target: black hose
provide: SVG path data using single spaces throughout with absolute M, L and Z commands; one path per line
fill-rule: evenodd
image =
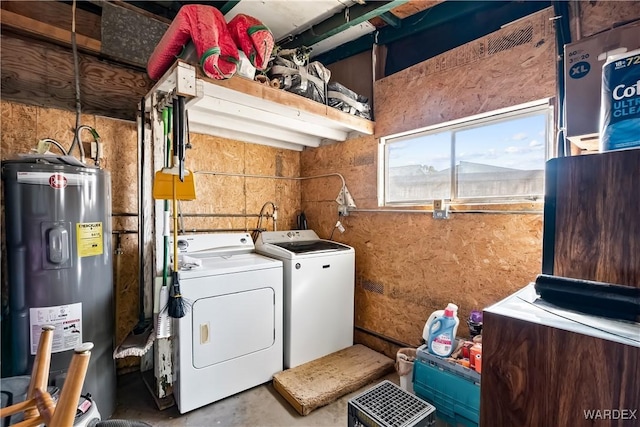
M 182 96 L 178 96 L 179 120 L 180 127 L 178 134 L 178 145 L 179 167 L 179 175 L 180 181 L 184 182 L 185 172 L 185 168 L 184 164 L 185 158 L 185 145 L 186 123 L 185 98 Z
M 180 124 L 180 111 L 179 104 L 175 98 L 173 101 L 173 106 L 172 125 L 174 130 L 173 133 L 173 142 L 172 146 L 173 154 L 174 158 L 173 158 L 172 162 L 178 157 L 179 158 L 179 147 L 180 132 L 178 132 Z M 172 163 L 172 166 L 175 167 L 176 165 Z

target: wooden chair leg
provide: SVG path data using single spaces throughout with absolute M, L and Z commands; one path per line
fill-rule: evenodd
M 32 407 L 35 408 L 36 403 L 34 399 L 29 399 L 31 400 L 27 400 L 9 406 L 5 408 L 0 409 L 0 418 L 4 418 L 18 413 L 23 412 Z
M 47 390 L 53 331 L 53 327 L 44 327 L 41 336 L 30 383 L 27 400 L 0 410 L 0 418 L 19 412 L 25 412 L 25 419 L 28 410 L 32 417 L 16 424 L 16 427 L 30 427 L 39 425 L 43 423 L 50 427 L 68 427 L 73 425 L 79 400 L 86 375 L 91 354 L 93 343 L 84 343 L 75 349 L 60 396 L 56 405 Z
M 38 388 L 46 391 L 48 386 L 53 336 L 55 327 L 48 325 L 42 327 L 38 348 L 34 362 L 31 379 L 30 381 L 26 399 L 29 400 L 35 397 L 34 391 Z M 37 417 L 39 411 L 34 407 L 25 410 L 24 417 L 25 420 Z
M 46 423 L 48 427 L 67 427 L 73 425 L 77 407 L 80 397 L 86 374 L 93 346 L 93 343 L 88 342 L 82 344 L 75 349 L 61 393 L 50 421 Z M 42 414 L 46 420 L 47 414 Z
M 35 427 L 40 426 L 44 423 L 44 419 L 42 416 L 38 415 L 37 417 L 29 419 L 30 420 L 24 420 L 16 424 L 13 424 L 12 427 Z
M 50 325 L 44 325 L 42 329 L 36 354 L 34 361 L 31 378 L 29 384 L 25 401 L 0 409 L 0 419 L 20 412 L 24 412 L 25 425 L 32 425 L 26 422 L 37 418 L 39 414 L 34 400 L 35 394 L 35 390 L 38 388 L 46 390 L 48 383 L 48 378 L 50 369 L 51 353 L 54 327 Z M 41 420 L 34 425 L 42 424 Z

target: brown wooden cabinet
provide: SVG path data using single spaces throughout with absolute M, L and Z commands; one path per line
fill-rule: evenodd
M 563 310 L 539 300 L 531 284 L 522 290 L 484 311 L 480 427 L 605 427 L 640 426 L 640 324 L 601 318 Z
M 546 164 L 543 248 L 543 273 L 559 276 L 591 280 L 640 287 L 640 149 L 635 149 L 587 155 L 552 159 Z

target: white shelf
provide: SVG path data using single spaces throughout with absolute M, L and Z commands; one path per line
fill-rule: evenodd
M 357 135 L 372 135 L 374 131 L 374 122 L 342 112 L 331 107 L 283 90 L 277 89 L 237 76 L 227 80 L 213 80 L 202 76 L 196 67 L 179 60 L 153 88 L 151 92 L 162 93 L 176 93 L 187 97 L 186 105 L 189 119 L 189 130 L 193 132 L 300 151 L 305 147 L 319 147 L 323 142 L 344 141 Z

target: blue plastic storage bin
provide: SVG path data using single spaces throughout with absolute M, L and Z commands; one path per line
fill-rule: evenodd
M 418 351 L 418 356 L 414 363 L 413 375 L 414 389 L 416 395 L 422 398 L 436 407 L 437 416 L 447 422 L 453 425 L 461 424 L 468 427 L 477 427 L 479 423 L 480 395 L 480 385 L 479 374 L 459 365 L 453 364 L 435 356 L 420 351 L 422 347 Z

